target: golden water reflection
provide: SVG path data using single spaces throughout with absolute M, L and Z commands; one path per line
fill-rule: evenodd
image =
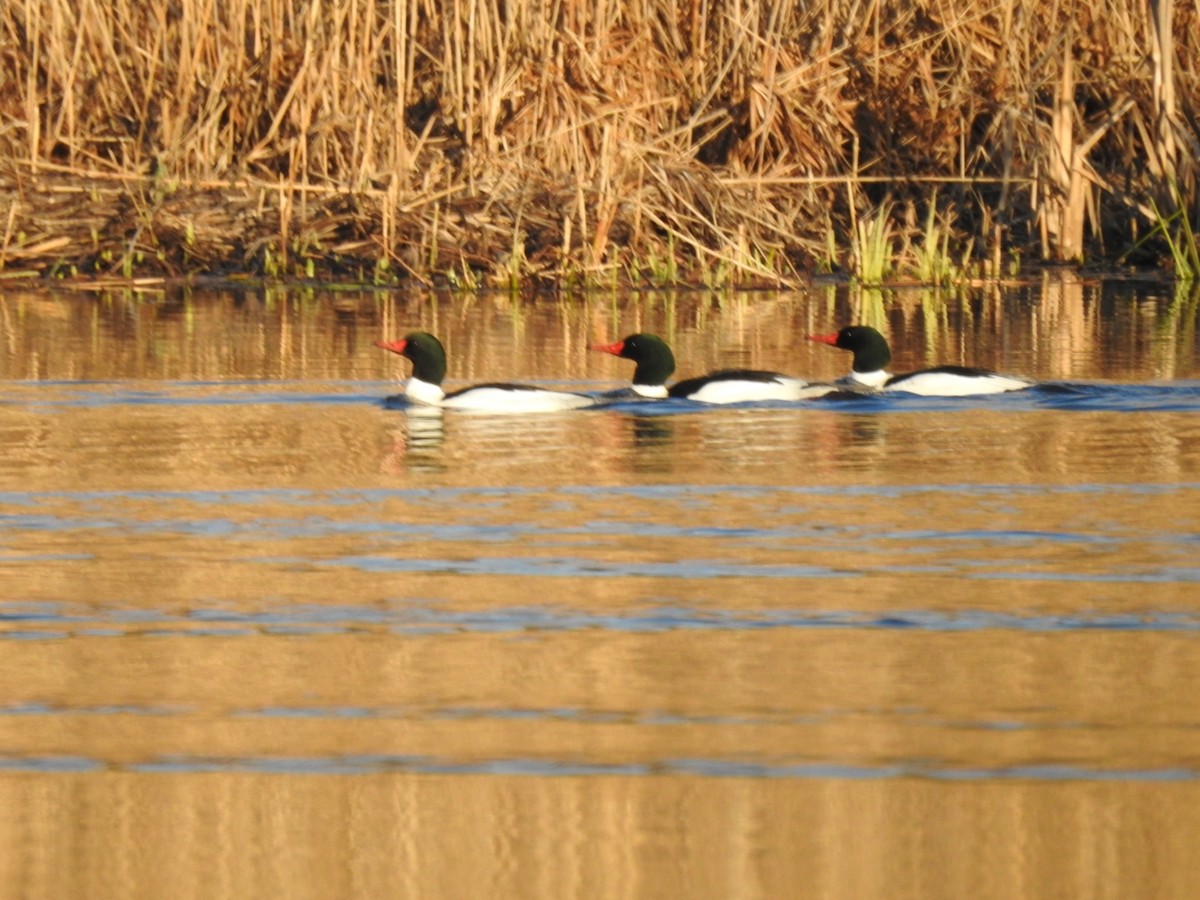
M 1196 881 L 1199 645 L 1200 425 L 1194 307 L 1140 288 L 1049 279 L 1034 289 L 945 300 L 914 292 L 869 298 L 831 293 L 718 297 L 697 293 L 551 299 L 238 290 L 142 297 L 0 294 L 0 755 L 0 881 L 16 896 L 876 897 L 1185 896 Z M 1103 391 L 954 402 L 700 410 L 624 407 L 518 419 L 401 410 L 384 404 L 407 365 L 373 341 L 423 327 L 447 341 L 453 382 L 519 379 L 601 390 L 629 379 L 627 362 L 585 351 L 589 342 L 646 329 L 669 336 L 684 375 L 737 364 L 826 378 L 842 375 L 847 359 L 805 339 L 867 312 L 886 320 L 900 370 L 932 362 L 967 362 L 1046 379 L 1101 383 Z
M 626 382 L 631 374 L 629 363 L 586 351 L 588 343 L 643 330 L 662 334 L 674 347 L 681 377 L 723 367 L 750 365 L 823 380 L 844 375 L 850 361 L 842 354 L 804 338 L 864 318 L 865 296 L 825 287 L 804 293 L 650 292 L 619 297 L 604 295 L 526 300 L 503 294 L 458 299 L 421 292 L 408 294 L 376 291 L 322 293 L 242 288 L 235 290 L 173 290 L 165 294 L 83 295 L 0 291 L 0 331 L 7 353 L 0 357 L 0 379 L 93 380 L 377 379 L 406 376 L 406 361 L 373 347 L 375 340 L 419 329 L 435 332 L 448 347 L 451 382 L 495 379 Z M 915 290 L 890 292 L 878 300 L 897 372 L 941 362 L 977 365 L 1047 380 L 1084 379 L 1147 381 L 1197 377 L 1196 296 L 1176 295 L 1161 285 L 1048 278 L 1043 283 L 999 293 L 989 289 L 954 296 Z
M 9 849 L 0 868 L 7 885 L 54 885 L 54 889 L 24 891 L 29 900 L 64 896 L 209 898 L 216 897 L 731 897 L 928 898 L 1066 896 L 1187 896 L 1199 876 L 1189 840 L 1198 830 L 1195 786 L 1103 784 L 974 786 L 923 782 L 770 781 L 738 779 L 457 776 L 294 777 L 216 774 L 197 776 L 63 775 L 44 780 L 8 778 L 0 786 L 6 810 L 0 835 Z M 67 836 L 61 822 L 84 820 L 90 825 Z

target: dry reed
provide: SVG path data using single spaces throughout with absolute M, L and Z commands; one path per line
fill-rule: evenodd
M 998 267 L 1002 254 L 1102 262 L 1136 245 L 1147 262 L 1163 252 L 1162 242 L 1140 241 L 1159 224 L 1160 210 L 1198 221 L 1197 162 L 1200 157 L 1200 6 L 1153 0 L 1028 4 L 1005 0 L 865 5 L 839 0 L 799 4 L 714 0 L 505 0 L 309 0 L 11 0 L 0 8 L 0 273 L 348 275 L 360 279 L 491 283 L 644 281 L 658 276 L 668 255 L 680 279 L 789 283 L 816 266 L 846 265 L 860 219 L 889 208 L 900 247 L 921 236 L 926 208 L 956 228 L 947 251 Z M 847 248 L 844 259 L 829 259 L 831 246 Z

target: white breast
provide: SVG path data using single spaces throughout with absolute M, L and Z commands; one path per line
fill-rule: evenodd
M 668 391 L 665 385 L 645 385 L 633 384 L 630 389 L 639 396 L 649 399 L 665 399 L 668 395 Z
M 440 405 L 445 393 L 440 386 L 426 382 L 416 378 L 409 378 L 405 386 L 404 394 L 410 403 L 425 405 Z
M 848 378 L 850 382 L 871 389 L 878 389 L 883 387 L 891 376 L 887 371 L 882 369 L 871 372 L 862 372 L 852 371 Z

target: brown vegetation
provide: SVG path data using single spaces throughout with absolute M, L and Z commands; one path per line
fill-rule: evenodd
M 899 256 L 942 255 L 944 270 L 998 273 L 1018 258 L 1098 262 L 1153 257 L 1181 239 L 1194 244 L 1200 140 L 1200 6 L 1138 0 L 1029 4 L 1005 0 L 900 4 L 717 2 L 702 0 L 502 0 L 171 0 L 10 0 L 0 12 L 0 274 L 309 274 L 461 283 L 704 281 L 710 283 L 792 281 L 811 270 L 855 268 L 861 221 L 887 209 Z

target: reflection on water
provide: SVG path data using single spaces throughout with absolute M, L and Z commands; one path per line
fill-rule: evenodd
M 1014 896 L 1187 896 L 1197 877 L 1199 763 L 1195 685 L 1200 682 L 1200 400 L 1194 303 L 1139 287 L 1050 280 L 1033 290 L 943 300 L 916 292 L 885 297 L 653 295 L 527 303 L 491 296 L 462 302 L 393 295 L 188 294 L 144 299 L 0 294 L 0 566 L 0 799 L 6 847 L 0 878 L 18 896 L 172 896 L 203 883 L 205 896 Z M 523 418 L 408 408 L 388 400 L 403 369 L 373 341 L 420 327 L 447 341 L 454 385 L 507 378 L 599 392 L 625 382 L 627 366 L 585 350 L 589 341 L 647 329 L 669 337 L 685 375 L 738 364 L 830 379 L 846 363 L 803 337 L 870 316 L 888 327 L 900 370 L 939 361 L 979 364 L 1057 383 L 1020 394 L 940 401 L 907 396 L 708 410 L 672 400 Z
M 444 413 L 439 407 L 399 406 L 399 417 L 404 425 L 394 430 L 396 444 L 390 465 L 409 468 L 415 472 L 436 473 L 444 470 L 441 460 L 441 453 L 445 437 Z M 392 408 L 390 400 L 387 405 Z
M 1196 877 L 1195 865 L 1165 866 L 1159 860 L 1189 858 L 1186 837 L 1170 831 L 1161 843 L 1149 826 L 1162 818 L 1161 800 L 1195 798 L 1189 786 L 1116 783 L 1057 784 L 1011 781 L 987 790 L 915 779 L 872 781 L 837 779 L 778 781 L 751 778 L 571 776 L 544 779 L 505 774 L 284 776 L 252 773 L 166 774 L 146 776 L 65 773 L 44 779 L 14 778 L 9 798 L 16 810 L 30 812 L 27 851 L 9 871 L 34 884 L 54 876 L 95 889 L 91 895 L 173 897 L 193 883 L 180 873 L 203 875 L 205 895 L 302 897 L 549 896 L 561 887 L 563 896 L 764 896 L 796 886 L 787 896 L 915 897 L 1103 895 L 1121 885 L 1154 886 L 1161 896 L 1186 897 Z M 90 822 L 70 840 L 70 872 L 57 867 L 63 850 L 41 840 L 56 833 L 50 811 Z M 150 863 L 115 868 L 108 837 L 116 833 Z M 384 858 L 363 852 L 370 847 L 387 848 Z M 1092 851 L 1098 843 L 1106 849 L 1101 860 Z

